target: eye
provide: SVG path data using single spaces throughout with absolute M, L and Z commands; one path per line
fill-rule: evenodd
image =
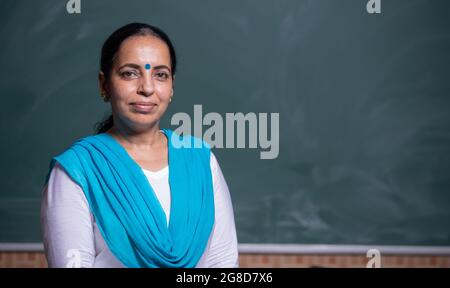
M 162 72 L 159 72 L 155 73 L 155 75 L 158 80 L 162 80 L 163 81 L 168 79 L 169 78 L 169 74 L 166 72 L 160 71 Z
M 131 70 L 127 70 L 120 73 L 120 75 L 124 78 L 129 79 L 133 79 L 137 77 L 138 77 L 138 75 L 137 71 Z

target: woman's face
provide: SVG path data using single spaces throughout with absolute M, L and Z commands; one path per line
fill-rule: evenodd
M 116 55 L 112 68 L 109 81 L 106 81 L 102 73 L 100 73 L 100 81 L 102 89 L 104 89 L 110 100 L 114 117 L 115 123 L 119 122 L 127 128 L 136 131 L 144 131 L 158 123 L 165 112 L 173 94 L 173 81 L 171 71 L 171 61 L 168 46 L 161 40 L 153 36 L 134 36 L 125 40 L 121 45 Z

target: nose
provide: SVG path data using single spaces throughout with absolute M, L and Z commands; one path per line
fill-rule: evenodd
M 151 96 L 154 92 L 154 85 L 152 77 L 149 75 L 144 75 L 144 76 L 140 78 L 140 80 L 138 89 L 137 93 L 146 97 L 147 97 Z

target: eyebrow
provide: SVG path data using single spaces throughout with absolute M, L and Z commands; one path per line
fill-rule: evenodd
M 159 65 L 152 68 L 155 69 L 167 69 L 170 73 L 171 71 L 171 70 L 168 66 L 164 65 Z
M 141 68 L 141 66 L 137 64 L 133 63 L 127 63 L 119 67 L 119 70 L 125 67 L 129 67 L 137 69 Z M 169 70 L 170 73 L 171 69 L 168 66 L 164 65 L 159 65 L 151 68 L 156 69 L 165 69 Z
M 141 68 L 140 67 L 139 65 L 132 63 L 127 63 L 123 65 L 118 68 L 118 70 L 119 70 L 125 67 L 129 67 L 137 69 Z

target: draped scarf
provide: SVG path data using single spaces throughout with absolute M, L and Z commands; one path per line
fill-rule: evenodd
M 77 141 L 67 150 L 52 159 L 50 169 L 58 162 L 72 180 L 82 188 L 101 233 L 111 252 L 127 267 L 195 267 L 205 250 L 214 222 L 214 203 L 212 177 L 210 166 L 210 149 L 206 142 L 191 136 L 181 136 L 168 129 L 162 129 L 168 140 L 169 183 L 171 196 L 170 218 L 168 223 L 161 205 L 150 183 L 140 167 L 129 155 L 120 143 L 108 134 L 104 133 L 86 137 Z

